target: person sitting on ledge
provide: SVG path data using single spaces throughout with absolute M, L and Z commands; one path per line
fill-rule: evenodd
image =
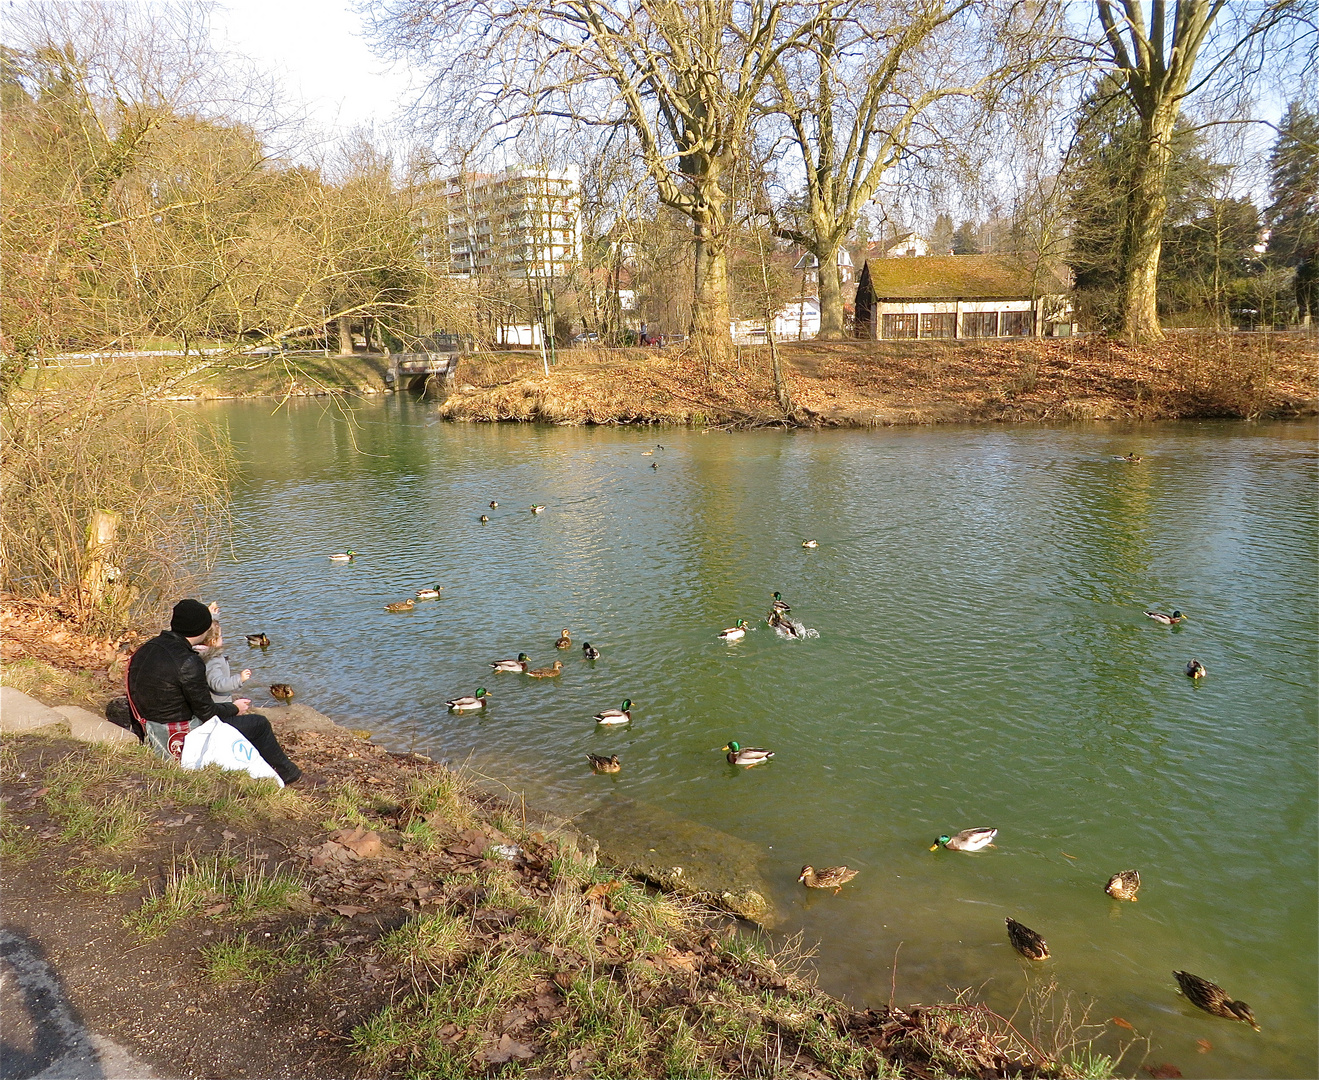
M 216 716 L 240 731 L 286 784 L 295 784 L 302 774 L 281 747 L 266 716 L 249 713 L 250 699 L 239 698 L 231 702 L 214 702 L 208 687 L 204 663 L 193 647 L 204 642 L 214 617 L 208 607 L 197 599 L 181 599 L 173 608 L 170 627 L 138 648 L 130 659 L 127 680 L 128 699 L 134 714 L 147 730 L 148 739 L 157 751 L 178 758 L 183 735 L 191 725 L 199 725 Z

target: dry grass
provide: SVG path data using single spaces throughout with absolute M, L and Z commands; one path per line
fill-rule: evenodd
M 472 359 L 459 368 L 458 390 L 441 405 L 441 414 L 454 419 L 482 421 L 523 420 L 560 424 L 653 423 L 742 426 L 784 424 L 864 426 L 878 424 L 992 420 L 1058 421 L 1119 418 L 1248 417 L 1314 412 L 1317 393 L 1313 340 L 1294 336 L 1211 334 L 1174 334 L 1158 347 L 1133 347 L 1100 338 L 970 342 L 857 342 L 779 344 L 794 412 L 786 418 L 776 402 L 768 346 L 739 347 L 728 357 L 711 362 L 688 351 L 643 349 L 573 349 L 546 378 L 537 359 Z

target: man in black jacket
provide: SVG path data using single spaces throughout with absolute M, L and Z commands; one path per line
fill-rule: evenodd
M 216 716 L 241 732 L 287 785 L 299 780 L 302 771 L 286 756 L 265 716 L 247 713 L 251 699 L 239 698 L 232 702 L 214 702 L 207 684 L 204 663 L 192 646 L 202 643 L 212 623 L 212 612 L 197 599 L 184 599 L 174 606 L 170 628 L 139 647 L 130 660 L 127 693 L 140 720 L 161 723 L 202 723 Z

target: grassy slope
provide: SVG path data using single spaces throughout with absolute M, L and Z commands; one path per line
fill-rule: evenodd
M 729 917 L 631 881 L 595 861 L 593 846 L 467 785 L 462 776 L 417 756 L 390 753 L 345 731 L 285 730 L 280 736 L 308 775 L 309 786 L 281 791 L 234 774 L 181 772 L 134 746 L 118 750 L 38 736 L 6 737 L 0 747 L 0 855 L 6 867 L 5 909 L 47 948 L 89 1025 L 177 1075 L 238 1076 L 257 1054 L 271 1077 L 318 1075 L 794 1077 L 1024 1075 L 1110 1076 L 1113 1062 L 1091 1054 L 1092 1026 L 1043 1019 L 1059 1002 L 1041 1002 L 1015 1026 L 973 1002 L 857 1011 L 816 991 L 802 955 L 740 929 Z M 4 679 L 51 703 L 99 704 L 117 690 L 115 648 L 54 625 L 49 614 L 11 603 L 5 608 Z M 181 988 L 196 1009 L 171 1008 Z M 156 974 L 147 987 L 138 976 L 149 966 Z

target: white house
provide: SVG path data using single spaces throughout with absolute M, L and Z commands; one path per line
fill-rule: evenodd
M 1015 255 L 916 256 L 911 258 L 868 260 L 864 266 L 856 293 L 856 336 L 887 340 L 1067 336 L 1073 331 L 1067 281 L 1060 270 L 1041 261 Z

